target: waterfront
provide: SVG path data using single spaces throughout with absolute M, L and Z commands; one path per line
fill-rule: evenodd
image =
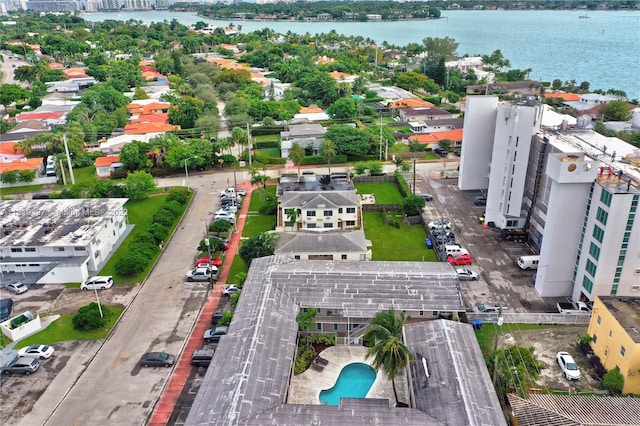
M 334 29 L 338 34 L 367 37 L 380 44 L 384 41 L 390 44 L 402 46 L 412 42 L 419 43 L 426 37 L 452 37 L 459 43 L 458 55 L 489 54 L 498 49 L 510 60 L 512 68 L 531 69 L 530 78 L 549 82 L 557 78 L 563 81 L 575 80 L 578 84 L 583 81 L 589 81 L 591 89 L 616 89 L 625 91 L 630 99 L 640 99 L 640 85 L 638 59 L 640 55 L 640 11 L 599 11 L 589 12 L 590 19 L 579 19 L 585 11 L 443 11 L 443 19 L 422 21 L 365 22 L 232 21 L 237 26 L 242 25 L 242 32 L 250 32 L 267 27 L 284 34 L 288 32 L 316 34 L 329 32 Z M 198 16 L 194 13 L 162 11 L 140 11 L 136 12 L 103 12 L 82 15 L 87 21 L 118 20 L 135 20 L 147 23 L 176 20 L 185 25 L 191 25 L 201 21 L 220 26 L 227 26 L 231 21 L 215 21 Z

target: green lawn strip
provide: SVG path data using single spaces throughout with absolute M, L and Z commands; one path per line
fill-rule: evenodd
M 250 237 L 255 236 L 263 232 L 274 230 L 276 225 L 276 215 L 247 215 L 243 230 L 242 237 Z
M 114 284 L 133 284 L 141 282 L 148 274 L 160 253 L 160 251 L 150 259 L 148 264 L 142 272 L 134 277 L 120 277 L 115 271 L 115 266 L 119 259 L 126 254 L 129 246 L 134 240 L 136 236 L 143 232 L 147 226 L 151 224 L 153 215 L 161 208 L 165 201 L 168 194 L 164 194 L 151 197 L 145 200 L 137 201 L 129 201 L 125 206 L 128 212 L 128 223 L 136 225 L 131 232 L 107 262 L 98 275 L 110 275 L 114 276 Z M 182 212 L 169 231 L 169 236 L 173 233 L 178 224 L 183 213 Z M 182 206 L 186 209 L 190 202 Z M 190 192 L 189 196 L 190 198 L 194 195 Z
M 367 239 L 371 241 L 373 246 L 372 251 L 372 260 L 387 261 L 437 261 L 437 257 L 434 251 L 426 248 L 424 241 L 426 237 L 424 229 L 421 225 L 414 225 L 410 228 L 399 218 L 401 225 L 400 229 L 384 224 L 382 212 L 363 212 L 365 235 Z
M 376 204 L 399 204 L 404 200 L 398 189 L 394 183 L 357 183 L 355 186 L 358 194 L 374 194 L 376 202 Z
M 261 148 L 263 149 L 255 150 L 269 157 L 275 158 L 279 158 L 281 153 L 280 149 L 278 148 Z
M 256 142 L 264 142 L 271 141 L 278 142 L 280 138 L 279 135 L 273 134 L 263 135 L 253 136 L 252 139 Z
M 79 331 L 74 329 L 72 325 L 72 319 L 74 315 L 63 315 L 52 323 L 45 329 L 19 342 L 16 346 L 17 349 L 34 344 L 41 344 L 50 345 L 59 342 L 73 340 L 93 340 L 102 339 L 106 337 L 124 310 L 124 307 L 108 307 L 113 314 L 105 328 L 88 332 Z
M 267 194 L 275 197 L 276 190 L 276 186 L 268 186 L 265 188 L 258 188 L 253 190 L 251 194 L 251 198 L 249 208 L 249 212 L 259 212 L 260 207 L 265 204 Z
M 443 157 L 441 157 L 437 154 L 430 151 L 423 154 L 425 155 L 422 158 L 426 160 L 439 160 Z
M 236 282 L 235 278 L 237 274 L 242 273 L 248 273 L 248 267 L 245 263 L 243 259 L 237 254 L 233 259 L 233 261 L 225 284 L 232 284 Z
M 97 177 L 96 173 L 95 166 L 87 166 L 89 167 L 77 168 L 73 168 L 73 171 L 75 183 L 79 183 L 83 181 L 93 177 Z M 66 162 L 64 162 L 65 167 L 62 171 L 65 173 L 67 185 L 71 185 L 71 180 Z M 57 190 L 61 190 L 65 188 L 65 185 L 59 184 L 53 188 Z
M 504 332 L 511 333 L 519 331 L 557 327 L 556 325 L 544 324 L 540 325 L 536 324 L 506 324 L 502 326 L 498 326 L 497 324 L 489 323 L 485 323 L 480 330 L 476 330 L 475 332 L 480 348 L 486 360 L 496 346 L 497 339 L 499 334 Z
M 35 185 L 31 185 L 15 187 L 7 188 L 1 188 L 0 192 L 3 197 L 9 195 L 19 194 L 38 191 L 42 189 L 44 185 L 42 184 L 37 184 Z

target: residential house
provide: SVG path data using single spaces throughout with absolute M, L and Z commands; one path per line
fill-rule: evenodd
M 640 281 L 636 279 L 635 289 L 639 296 L 633 297 L 599 296 L 595 298 L 591 318 L 587 332 L 592 338 L 591 346 L 607 370 L 618 368 L 624 379 L 623 393 L 640 394 Z
M 6 163 L 11 162 L 25 158 L 26 154 L 18 147 L 16 142 L 6 142 L 4 143 L 0 143 L 0 163 Z
M 398 118 L 400 121 L 407 122 L 411 122 L 433 120 L 442 120 L 440 119 L 449 120 L 459 117 L 459 114 L 450 112 L 434 107 L 420 107 L 418 108 L 401 108 L 397 110 Z
M 120 161 L 120 156 L 106 156 L 96 158 L 94 163 L 96 171 L 96 176 L 101 179 L 104 178 L 110 178 L 112 172 L 122 169 L 124 166 Z
M 54 93 L 58 92 L 67 93 L 77 93 L 91 86 L 95 85 L 98 82 L 92 77 L 85 76 L 85 77 L 71 77 L 64 81 L 45 82 L 45 85 L 48 86 L 47 93 Z
M 283 257 L 299 260 L 328 260 L 361 261 L 371 260 L 371 242 L 366 240 L 363 229 L 347 232 L 325 232 L 320 234 L 311 232 L 284 232 L 280 233 L 274 253 Z
M 387 103 L 393 102 L 399 100 L 411 98 L 415 98 L 414 94 L 404 89 L 400 88 L 396 86 L 383 86 L 377 83 L 372 83 L 367 85 L 367 89 L 376 92 L 377 97 L 384 99 Z
M 318 107 L 314 105 L 310 105 L 309 107 L 302 107 L 298 113 L 294 115 L 291 121 L 293 123 L 307 123 L 317 121 L 325 121 L 331 119 L 328 115 L 323 109 Z
M 290 90 L 291 83 L 282 83 L 276 79 L 268 79 L 262 83 L 263 89 L 263 99 L 268 100 L 280 100 L 284 99 L 284 95 L 287 90 Z
M 362 216 L 359 198 L 354 190 L 346 190 L 342 191 L 287 191 L 283 192 L 278 208 L 276 230 L 312 230 L 317 231 L 344 230 L 362 227 Z M 292 223 L 288 214 L 288 210 L 294 210 L 298 213 L 296 220 Z
M 440 141 L 447 140 L 451 142 L 450 146 L 453 148 L 457 148 L 462 145 L 463 135 L 463 129 L 455 129 L 453 130 L 416 134 L 409 137 L 409 141 L 422 144 L 426 144 L 429 148 L 433 149 L 439 146 Z
M 331 426 L 377 424 L 431 425 L 442 424 L 479 426 L 488 424 L 502 426 L 507 424 L 471 325 L 437 318 L 442 317 L 455 318 L 465 310 L 460 292 L 460 284 L 453 267 L 441 262 L 358 262 L 291 260 L 276 256 L 253 259 L 230 328 L 231 333 L 222 338 L 215 355 L 227 363 L 212 363 L 202 383 L 185 423 L 189 426 L 208 424 L 266 424 L 293 425 L 314 423 Z M 406 407 L 395 407 L 395 401 L 386 399 L 342 399 L 338 406 L 291 403 L 293 367 L 299 334 L 298 314 L 311 307 L 318 309 L 310 333 L 329 333 L 336 336 L 338 344 L 362 345 L 362 338 L 370 320 L 379 312 L 392 308 L 406 313 L 411 320 L 403 329 L 403 340 L 415 359 L 400 375 L 409 388 Z M 243 375 L 228 368 L 228 364 L 246 366 Z M 229 395 L 244 395 L 230 399 Z
M 432 102 L 425 101 L 420 98 L 414 97 L 398 99 L 389 103 L 388 107 L 393 110 L 397 110 L 407 108 L 428 108 L 436 106 Z
M 366 16 L 368 21 L 380 21 L 382 20 L 382 16 L 379 14 L 367 14 Z
M 348 83 L 351 85 L 353 85 L 355 81 L 359 78 L 359 75 L 353 75 L 337 71 L 333 71 L 328 74 L 339 83 Z
M 327 131 L 322 125 L 318 124 L 309 123 L 307 124 L 300 124 L 290 125 L 287 130 L 280 133 L 281 139 L 281 156 L 284 158 L 288 158 L 291 147 L 296 143 L 306 149 L 311 149 L 314 155 L 318 155 L 324 141 L 324 135 Z
M 316 16 L 316 17 L 318 21 L 328 21 L 332 20 L 333 16 L 329 13 L 321 13 Z
M 466 87 L 466 91 L 467 95 L 501 94 L 510 95 L 539 96 L 542 90 L 542 83 L 535 81 L 521 81 L 519 82 L 499 82 L 480 85 L 471 85 Z
M 73 199 L 0 201 L 0 209 L 4 212 L 0 217 L 0 226 L 2 230 L 0 237 L 0 266 L 4 281 L 20 280 L 27 283 L 47 284 L 52 283 L 82 282 L 89 276 L 98 272 L 130 229 L 127 225 L 127 212 L 124 208 L 127 199 Z
M 410 128 L 412 133 L 426 133 L 439 132 L 453 130 L 458 129 L 462 129 L 465 120 L 461 117 L 452 119 L 442 119 L 419 121 L 411 121 L 407 123 Z

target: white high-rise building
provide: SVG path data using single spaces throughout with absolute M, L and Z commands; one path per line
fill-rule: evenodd
M 531 101 L 500 104 L 495 96 L 469 97 L 466 111 L 459 184 L 461 190 L 487 190 L 486 223 L 501 229 L 523 228 L 528 234 L 530 241 L 541 253 L 535 280 L 535 289 L 543 297 L 571 296 L 575 300 L 591 300 L 598 295 L 640 296 L 640 218 L 636 219 L 640 193 L 640 172 L 627 161 L 620 161 L 623 157 L 640 159 L 640 150 L 621 140 L 600 135 L 583 127 L 584 121 L 575 129 L 562 125 L 544 126 L 543 107 Z

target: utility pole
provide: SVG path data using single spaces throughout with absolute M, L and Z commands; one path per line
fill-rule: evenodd
M 416 191 L 416 159 L 415 157 L 411 160 L 413 160 L 413 182 L 412 195 L 416 196 L 415 195 Z
M 251 140 L 250 125 L 251 124 L 247 123 L 247 141 L 248 147 L 249 165 L 250 169 L 252 165 L 251 150 L 252 146 L 251 144 Z
M 379 156 L 379 160 L 382 161 L 382 145 L 383 147 L 382 138 L 382 125 L 383 127 L 382 118 L 382 114 L 380 114 L 380 143 Z
M 68 146 L 66 134 L 66 132 L 63 136 L 63 140 L 65 149 L 68 166 L 70 174 L 71 184 L 75 184 L 75 179 L 72 167 L 71 159 Z M 64 169 L 63 172 L 64 174 Z

